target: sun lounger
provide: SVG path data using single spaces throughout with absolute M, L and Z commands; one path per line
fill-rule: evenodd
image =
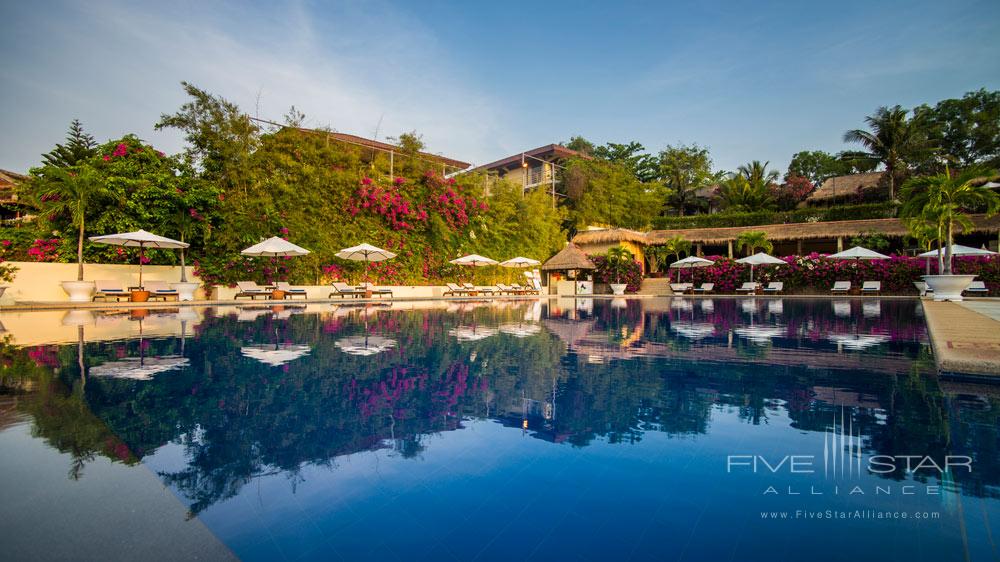
M 763 289 L 764 293 L 779 293 L 783 292 L 783 282 L 771 282 Z
M 501 294 L 516 295 L 521 295 L 526 294 L 524 290 L 515 288 L 504 284 L 498 283 L 497 286 L 498 289 Z
M 107 280 L 95 281 L 95 286 L 96 292 L 92 300 L 95 301 L 99 298 L 106 300 L 113 297 L 117 302 L 121 297 L 130 298 L 130 292 L 125 290 L 125 289 L 120 282 Z
M 704 283 L 699 287 L 693 288 L 692 290 L 697 293 L 707 294 L 713 292 L 714 288 L 714 283 Z
M 758 282 L 745 282 L 740 287 L 736 289 L 737 293 L 746 293 L 751 294 L 756 293 L 760 286 Z
M 494 292 L 494 288 L 485 286 L 481 287 L 477 287 L 471 283 L 464 283 L 462 286 L 471 292 L 477 292 L 492 295 Z
M 371 291 L 372 295 L 382 297 L 388 295 L 390 299 L 394 297 L 391 289 L 385 288 L 380 288 L 370 283 L 365 282 L 361 284 L 358 288 L 359 292 L 366 293 L 367 291 Z
M 973 281 L 965 291 L 965 292 L 974 294 L 983 295 L 989 295 L 989 290 L 986 286 L 984 281 Z
M 334 296 L 338 296 L 342 298 L 349 296 L 356 298 L 360 295 L 364 294 L 364 290 L 359 290 L 342 282 L 333 282 L 331 285 L 333 289 L 328 298 L 333 298 Z
M 861 290 L 862 294 L 873 294 L 877 295 L 880 294 L 881 288 L 881 281 L 864 281 Z
M 173 289 L 164 281 L 146 281 L 144 284 L 144 289 L 150 292 L 150 299 L 159 299 L 166 300 L 171 297 L 175 300 L 179 299 L 179 295 L 177 291 Z
M 304 288 L 294 287 L 288 283 L 278 281 L 280 282 L 276 282 L 276 289 L 285 293 L 285 298 L 291 299 L 298 295 L 303 298 L 307 298 L 307 293 Z
M 469 290 L 454 283 L 446 283 L 447 288 L 443 294 L 443 296 L 468 296 L 471 292 Z
M 693 284 L 689 283 L 672 283 L 668 286 L 670 286 L 672 292 L 676 294 L 682 294 L 688 291 L 693 289 Z
M 851 281 L 836 281 L 831 289 L 831 294 L 847 294 L 851 289 Z
M 258 286 L 254 281 L 239 281 L 237 284 L 238 291 L 234 297 L 234 300 L 242 297 L 254 300 L 259 296 L 264 297 L 265 299 L 270 297 L 271 292 L 269 288 Z
M 519 284 L 514 284 L 512 287 L 521 294 L 528 295 L 535 294 L 539 294 L 539 290 L 535 289 L 535 288 L 523 286 Z

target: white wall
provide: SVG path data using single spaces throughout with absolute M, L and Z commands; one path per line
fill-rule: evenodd
M 49 302 L 68 301 L 68 297 L 59 285 L 61 281 L 77 280 L 77 263 L 19 262 L 6 262 L 19 268 L 13 282 L 9 283 L 0 303 L 8 305 L 16 302 Z M 125 286 L 138 285 L 139 265 L 107 264 L 84 264 L 84 279 L 88 281 L 103 280 L 118 281 Z M 180 280 L 180 266 L 143 266 L 143 279 L 176 282 Z M 193 267 L 187 266 L 187 279 L 192 282 L 200 281 L 193 273 Z M 195 298 L 204 298 L 204 293 L 200 289 Z

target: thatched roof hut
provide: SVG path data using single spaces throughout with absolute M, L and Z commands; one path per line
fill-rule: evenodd
M 611 228 L 609 229 L 595 229 L 582 231 L 574 236 L 572 240 L 573 244 L 618 244 L 624 242 L 630 242 L 644 245 L 648 244 L 647 234 L 629 229 L 617 228 Z
M 572 243 L 567 243 L 566 247 L 554 256 L 545 262 L 540 268 L 544 271 L 552 271 L 585 270 L 596 269 L 596 266 L 579 247 Z
M 883 177 L 884 172 L 871 172 L 867 173 L 853 174 L 828 178 L 806 199 L 805 204 L 825 203 L 834 200 L 857 195 L 863 191 L 876 188 Z

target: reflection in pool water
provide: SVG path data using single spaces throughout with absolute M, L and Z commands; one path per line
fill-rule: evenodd
M 623 558 L 867 559 L 882 555 L 929 560 L 995 557 L 998 514 L 1000 387 L 940 380 L 934 373 L 918 302 L 910 300 L 674 298 L 444 304 L 419 310 L 344 305 L 218 308 L 143 314 L 75 314 L 82 345 L 5 346 L 3 387 L 33 426 L 32 436 L 71 456 L 70 478 L 50 483 L 51 487 L 86 486 L 86 465 L 98 458 L 152 470 L 216 536 L 242 558 L 560 559 Z M 973 470 L 909 469 L 899 461 L 868 468 L 871 461 L 909 455 L 940 461 L 971 455 Z M 94 339 L 101 329 L 118 337 Z

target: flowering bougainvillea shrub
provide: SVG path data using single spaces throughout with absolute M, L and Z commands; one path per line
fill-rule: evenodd
M 632 261 L 625 265 L 626 269 L 622 277 L 622 281 L 626 284 L 626 293 L 635 293 L 640 289 L 642 282 L 642 267 L 640 263 L 636 261 Z M 594 271 L 594 280 L 599 283 L 609 284 L 612 283 L 612 273 L 609 269 L 607 255 L 592 255 L 587 257 L 589 257 L 598 268 Z

